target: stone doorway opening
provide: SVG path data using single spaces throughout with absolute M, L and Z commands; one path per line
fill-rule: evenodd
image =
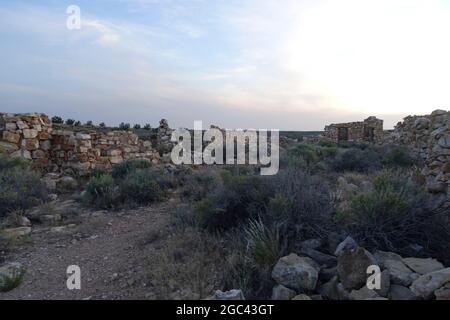
M 349 137 L 348 127 L 339 127 L 338 130 L 338 141 L 348 141 Z
M 374 141 L 374 128 L 369 126 L 364 126 L 364 136 L 365 140 L 372 142 Z

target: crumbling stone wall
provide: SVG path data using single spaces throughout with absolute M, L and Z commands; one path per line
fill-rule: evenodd
M 324 132 L 324 137 L 329 140 L 336 142 L 343 141 L 364 141 L 373 142 L 377 143 L 383 139 L 383 122 L 384 121 L 372 116 L 361 122 L 351 122 L 347 123 L 331 124 L 325 127 Z
M 429 115 L 421 116 L 409 116 L 405 118 L 403 122 L 398 123 L 386 142 L 397 143 L 407 146 L 417 155 L 423 160 L 425 165 L 422 172 L 426 179 L 427 188 L 431 192 L 445 192 L 450 193 L 450 111 L 440 110 L 436 110 Z
M 47 115 L 35 113 L 29 114 L 10 114 L 0 113 L 0 149 L 14 157 L 19 156 L 33 161 L 34 165 L 51 172 L 56 172 L 60 171 L 80 175 L 86 175 L 93 169 L 100 169 L 109 170 L 113 165 L 129 159 L 146 159 L 155 163 L 159 162 L 159 154 L 153 149 L 150 141 L 141 141 L 134 132 L 124 131 L 96 132 L 84 133 L 67 130 L 52 130 L 52 125 Z
M 50 154 L 51 144 L 50 140 L 52 128 L 51 123 L 47 115 L 36 113 L 18 114 L 0 113 L 0 149 L 14 157 L 19 156 L 33 161 L 36 166 L 45 167 L 50 163 Z
M 68 171 L 73 170 L 75 174 L 86 175 L 92 169 L 110 170 L 114 164 L 117 164 L 130 159 L 146 159 L 156 163 L 159 159 L 158 153 L 152 149 L 151 142 L 140 140 L 136 134 L 126 131 L 113 131 L 105 133 L 76 133 L 71 131 L 61 130 L 55 130 L 52 134 L 52 142 L 51 154 L 52 164 L 57 167 Z

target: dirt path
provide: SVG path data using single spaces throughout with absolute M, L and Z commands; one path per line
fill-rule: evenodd
M 32 233 L 32 244 L 18 250 L 9 257 L 9 261 L 20 261 L 27 269 L 23 283 L 17 288 L 7 293 L 0 293 L 0 299 L 149 299 L 160 298 L 154 291 L 152 280 L 148 273 L 148 260 L 159 258 L 158 251 L 164 249 L 164 242 L 170 240 L 170 210 L 175 210 L 176 204 L 168 202 L 157 206 L 124 211 L 117 213 L 98 213 L 85 219 L 72 231 L 67 234 L 54 235 L 47 231 Z M 81 269 L 81 290 L 68 290 L 66 284 L 67 277 L 66 270 L 69 265 L 78 265 Z

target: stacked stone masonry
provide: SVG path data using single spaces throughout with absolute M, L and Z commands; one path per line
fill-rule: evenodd
M 52 130 L 51 120 L 44 114 L 10 114 L 0 113 L 0 148 L 12 156 L 19 156 L 32 160 L 34 165 L 43 169 L 54 172 L 59 171 L 72 173 L 78 175 L 86 175 L 93 169 L 109 170 L 113 165 L 129 159 L 146 159 L 155 163 L 159 163 L 159 154 L 153 149 L 150 141 L 142 141 L 134 133 L 126 131 L 95 132 L 85 133 L 63 130 Z
M 354 122 L 335 124 L 331 124 L 325 127 L 324 132 L 324 137 L 335 142 L 344 141 L 361 141 L 378 142 L 382 140 L 383 136 L 383 120 L 378 119 L 372 116 L 362 121 L 358 122 Z
M 421 116 L 409 116 L 405 118 L 403 122 L 399 122 L 391 134 L 386 141 L 407 146 L 424 161 L 424 166 L 422 173 L 425 177 L 428 190 L 431 192 L 445 192 L 450 193 L 450 111 L 440 110 L 436 110 L 429 115 Z

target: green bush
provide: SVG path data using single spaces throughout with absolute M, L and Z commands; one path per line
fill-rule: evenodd
M 348 208 L 337 213 L 335 217 L 337 222 L 348 232 L 352 234 L 364 246 L 369 249 L 377 249 L 407 254 L 411 254 L 407 250 L 411 244 L 418 244 L 424 247 L 429 253 L 448 261 L 450 257 L 446 253 L 449 249 L 448 243 L 441 241 L 450 237 L 450 230 L 448 223 L 444 223 L 446 218 L 445 213 L 433 208 L 434 199 L 409 181 L 409 175 L 401 172 L 381 171 L 374 180 L 374 187 L 372 191 L 357 195 L 351 200 Z
M 251 262 L 255 267 L 264 269 L 267 268 L 271 268 L 283 254 L 283 248 L 279 228 L 275 225 L 269 227 L 264 224 L 261 219 L 256 220 L 251 220 L 248 225 L 244 230 L 247 246 L 247 255 Z
M 215 175 L 204 171 L 198 171 L 184 177 L 182 192 L 182 196 L 189 199 L 194 201 L 198 201 L 204 198 L 210 192 L 215 189 L 218 184 L 218 182 Z
M 149 168 L 152 166 L 151 162 L 150 162 L 146 160 L 138 159 L 136 160 L 128 160 L 114 166 L 113 165 L 112 173 L 112 177 L 115 179 L 121 179 L 125 178 L 128 174 L 138 169 L 144 169 Z
M 406 147 L 402 146 L 391 145 L 387 145 L 382 147 L 380 151 L 382 155 L 382 164 L 386 166 L 395 167 L 407 167 L 411 166 L 415 164 L 415 160 L 414 160 Z
M 27 209 L 33 206 L 40 204 L 48 199 L 48 194 L 45 186 L 40 179 L 40 174 L 24 167 L 19 166 L 0 170 L 0 217 L 9 211 L 21 209 Z
M 20 157 L 10 157 L 4 154 L 0 153 L 0 170 L 4 170 L 13 168 L 17 168 L 28 169 L 30 166 L 29 162 L 24 159 Z
M 317 162 L 319 159 L 315 147 L 309 144 L 300 144 L 288 150 L 288 153 L 289 157 L 300 158 L 301 158 L 305 161 L 307 165 L 310 165 Z
M 112 208 L 117 204 L 118 200 L 118 194 L 117 189 L 114 184 L 114 180 L 111 175 L 103 174 L 104 175 L 92 176 L 90 179 L 86 187 L 86 189 L 82 199 L 86 204 L 90 204 L 100 208 Z
M 275 176 L 269 178 L 268 182 L 271 193 L 268 204 L 262 216 L 265 223 L 273 226 L 277 225 L 284 239 L 291 248 L 295 247 L 295 243 L 300 239 L 307 239 L 311 238 L 322 237 L 333 229 L 332 216 L 333 211 L 329 188 L 321 177 L 311 176 L 300 170 L 289 168 L 291 169 L 281 171 Z
M 270 192 L 265 186 L 262 178 L 258 176 L 236 176 L 226 172 L 222 175 L 223 184 L 219 187 L 210 195 L 196 205 L 195 210 L 200 226 L 210 230 L 227 230 L 250 218 L 254 217 L 266 207 Z
M 122 200 L 128 202 L 139 204 L 148 204 L 157 201 L 161 200 L 163 196 L 163 190 L 155 177 L 155 172 L 152 170 L 141 169 L 137 169 L 126 176 L 122 183 L 120 187 Z
M 356 148 L 351 148 L 343 152 L 338 153 L 336 157 L 329 161 L 331 168 L 336 171 L 341 172 L 348 171 L 367 172 L 372 170 L 381 169 L 381 159 L 379 154 L 373 150 L 369 148 L 363 150 Z

